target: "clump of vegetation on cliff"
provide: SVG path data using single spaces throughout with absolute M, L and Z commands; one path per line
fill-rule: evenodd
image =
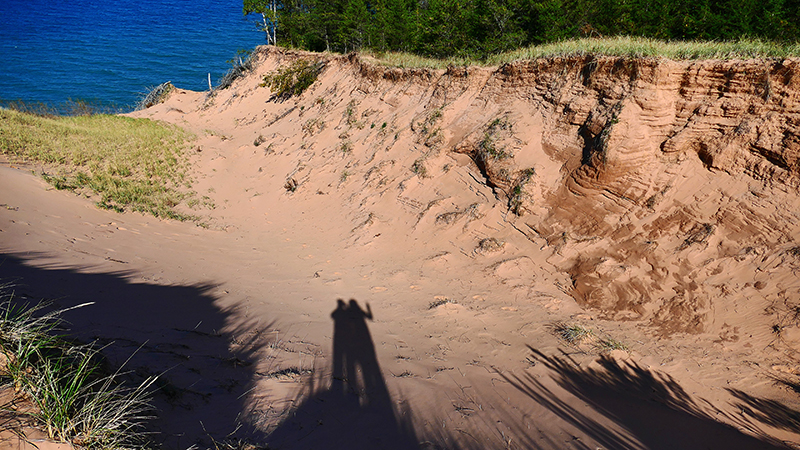
M 150 120 L 107 115 L 91 115 L 64 117 L 45 117 L 4 109 L 0 113 L 0 152 L 16 161 L 40 164 L 43 177 L 56 188 L 77 191 L 98 199 L 97 206 L 118 211 L 132 210 L 151 214 L 157 217 L 185 220 L 192 218 L 176 208 L 190 197 L 184 151 L 191 136 L 179 128 Z
M 313 84 L 324 66 L 324 62 L 314 62 L 302 59 L 299 59 L 286 66 L 281 67 L 274 71 L 264 76 L 263 81 L 260 85 L 262 87 L 269 87 L 277 98 L 285 100 L 293 96 L 300 95 Z

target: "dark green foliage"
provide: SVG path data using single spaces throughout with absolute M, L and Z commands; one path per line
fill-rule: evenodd
M 367 48 L 379 51 L 405 51 L 433 57 L 465 57 L 482 59 L 494 54 L 530 45 L 582 37 L 640 36 L 666 40 L 736 40 L 744 37 L 795 43 L 800 31 L 800 0 L 529 0 L 287 0 L 278 4 L 273 17 L 268 7 L 275 0 L 244 0 L 245 12 L 265 14 L 273 31 L 277 29 L 277 44 L 317 51 L 349 52 Z

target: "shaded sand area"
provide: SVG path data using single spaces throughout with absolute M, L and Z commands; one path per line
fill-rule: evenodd
M 410 448 L 643 449 L 800 449 L 800 361 L 797 353 L 800 256 L 796 157 L 777 152 L 795 128 L 766 121 L 769 99 L 750 91 L 726 98 L 714 83 L 736 84 L 736 72 L 725 80 L 725 63 L 642 63 L 635 78 L 614 60 L 595 62 L 596 73 L 586 73 L 587 61 L 543 61 L 535 69 L 521 63 L 500 68 L 438 71 L 386 69 L 352 58 L 329 57 L 318 81 L 303 95 L 281 102 L 259 85 L 262 75 L 294 59 L 319 56 L 262 49 L 255 72 L 214 95 L 177 90 L 165 103 L 135 114 L 183 125 L 198 136 L 192 151 L 195 187 L 216 205 L 205 212 L 208 227 L 99 210 L 88 200 L 55 190 L 23 169 L 0 167 L 0 277 L 18 279 L 17 294 L 49 299 L 59 308 L 95 302 L 65 314 L 78 338 L 109 345 L 103 352 L 115 364 L 127 363 L 132 379 L 160 373 L 154 440 L 169 448 L 209 447 L 233 437 L 280 449 Z M 796 91 L 789 81 L 769 94 L 791 111 Z M 737 139 L 759 141 L 763 152 L 737 153 Z M 567 341 L 564 329 L 592 330 L 581 339 Z M 747 112 L 757 97 L 762 109 Z

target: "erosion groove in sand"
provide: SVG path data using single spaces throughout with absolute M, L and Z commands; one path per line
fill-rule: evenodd
M 157 427 L 166 446 L 185 446 L 222 439 L 240 425 L 234 436 L 283 448 L 408 448 L 422 442 L 429 448 L 795 448 L 800 445 L 798 384 L 800 331 L 800 247 L 798 62 L 794 60 L 682 61 L 604 57 L 564 57 L 515 62 L 492 68 L 404 69 L 382 67 L 355 55 L 337 57 L 261 47 L 254 55 L 254 71 L 213 95 L 176 89 L 165 102 L 131 115 L 175 123 L 199 136 L 192 158 L 196 191 L 213 199 L 206 228 L 96 210 L 83 200 L 51 191 L 27 175 L 3 168 L 0 214 L 6 272 L 23 276 L 31 295 L 48 296 L 67 306 L 95 297 L 97 312 L 77 311 L 69 318 L 85 337 L 118 342 L 107 351 L 117 360 L 147 341 L 130 363 L 147 375 L 168 369 Z M 278 100 L 261 83 L 264 76 L 299 59 L 323 63 L 317 80 L 301 95 Z M 593 341 L 566 343 L 557 330 L 587 330 Z

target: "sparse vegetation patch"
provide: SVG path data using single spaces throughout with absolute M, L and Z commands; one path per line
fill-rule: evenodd
M 321 131 L 325 128 L 325 122 L 319 118 L 309 119 L 302 125 L 302 129 L 305 135 L 309 135 L 310 136 L 315 134 Z
M 428 176 L 428 172 L 424 162 L 424 158 L 419 158 L 415 160 L 411 168 L 412 172 L 419 176 L 421 178 L 425 178 Z
M 352 150 L 353 146 L 352 142 L 348 139 L 346 139 L 341 142 L 339 146 L 339 150 L 345 155 L 349 154 Z
M 502 130 L 511 130 L 511 123 L 505 118 L 496 118 L 486 126 L 483 138 L 479 143 L 476 158 L 478 161 L 484 164 L 489 161 L 500 161 L 513 157 L 512 153 L 505 148 L 496 144 L 496 134 Z
M 284 187 L 286 191 L 292 193 L 296 191 L 299 186 L 299 183 L 293 178 L 288 178 L 285 183 Z
M 480 240 L 474 252 L 480 254 L 487 253 L 496 252 L 502 249 L 505 243 L 495 238 L 486 238 Z
M 437 308 L 446 304 L 455 303 L 454 301 L 446 297 L 442 296 L 436 296 L 434 300 L 429 304 L 428 308 L 429 310 Z
M 235 57 L 227 61 L 232 66 L 221 79 L 218 84 L 214 89 L 216 90 L 225 89 L 231 86 L 234 81 L 244 76 L 253 69 L 252 51 L 240 49 L 235 56 Z

